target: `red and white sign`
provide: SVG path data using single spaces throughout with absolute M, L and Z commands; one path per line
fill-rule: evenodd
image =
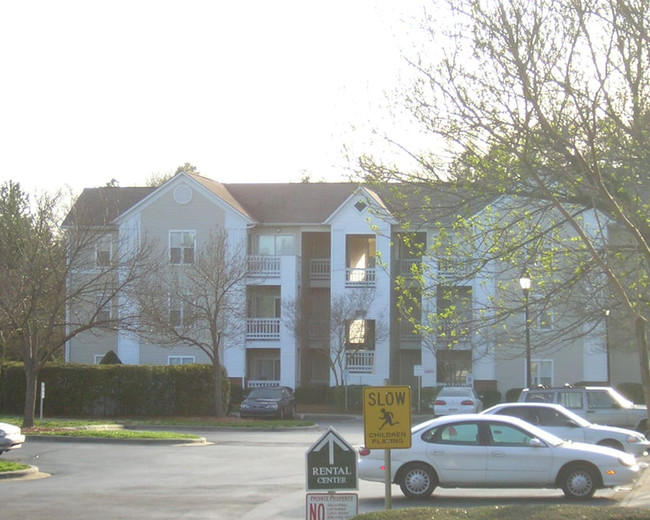
M 306 496 L 306 520 L 349 520 L 358 514 L 358 495 L 353 493 L 308 493 Z

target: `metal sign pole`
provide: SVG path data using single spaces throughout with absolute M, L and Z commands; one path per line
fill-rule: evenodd
M 385 449 L 385 479 L 385 509 L 388 510 L 392 509 L 392 500 L 391 477 L 392 472 L 391 465 L 391 449 Z

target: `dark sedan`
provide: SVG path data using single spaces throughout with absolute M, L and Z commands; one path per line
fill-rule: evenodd
M 240 405 L 240 418 L 266 417 L 282 419 L 295 416 L 295 397 L 293 391 L 287 387 L 267 387 L 253 389 Z

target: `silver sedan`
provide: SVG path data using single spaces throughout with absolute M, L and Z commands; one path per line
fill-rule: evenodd
M 0 454 L 6 451 L 18 448 L 20 448 L 25 441 L 25 437 L 21 432 L 20 427 L 11 424 L 0 422 Z

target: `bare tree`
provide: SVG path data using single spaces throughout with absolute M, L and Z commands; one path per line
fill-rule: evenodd
M 572 265 L 572 276 L 586 279 L 598 272 L 595 284 L 602 278 L 635 329 L 646 402 L 650 402 L 650 371 L 647 340 L 650 225 L 647 221 L 650 179 L 647 171 L 650 76 L 650 11 L 643 0 L 587 0 L 579 3 L 554 0 L 498 0 L 487 2 L 448 1 L 447 21 L 441 24 L 432 10 L 421 23 L 433 51 L 409 60 L 419 78 L 404 96 L 410 112 L 429 134 L 440 137 L 440 149 L 423 151 L 402 142 L 397 145 L 420 164 L 420 172 L 404 175 L 397 169 L 364 157 L 362 167 L 379 181 L 399 180 L 465 189 L 461 204 L 468 205 L 478 196 L 488 201 L 505 196 L 519 207 L 519 212 L 503 220 L 499 230 L 523 229 L 519 239 L 500 245 L 505 259 L 525 256 L 559 228 L 572 230 L 568 241 L 581 256 Z M 529 226 L 531 214 L 543 215 L 544 227 Z M 571 260 L 571 251 L 562 246 L 564 260 Z M 485 247 L 487 255 L 499 252 Z M 595 304 L 593 312 L 603 312 Z
M 140 315 L 139 334 L 153 343 L 166 347 L 188 346 L 200 349 L 208 358 L 213 368 L 215 416 L 223 416 L 226 412 L 223 401 L 222 356 L 227 344 L 226 336 L 234 342 L 245 333 L 246 313 L 245 279 L 248 273 L 245 247 L 243 243 L 230 243 L 224 234 L 217 234 L 198 251 L 195 261 L 181 265 L 168 265 L 148 274 L 138 290 L 137 299 Z
M 133 318 L 125 312 L 119 313 L 118 295 L 128 291 L 142 273 L 141 266 L 148 253 L 145 246 L 122 243 L 106 233 L 105 229 L 87 225 L 88 221 L 82 213 L 73 209 L 67 216 L 65 227 L 62 227 L 64 206 L 60 195 L 52 196 L 43 195 L 32 201 L 21 189 L 18 184 L 8 183 L 0 191 L 0 198 L 4 207 L 2 217 L 4 232 L 14 237 L 4 245 L 3 258 L 0 266 L 0 321 L 3 325 L 3 334 L 19 344 L 26 375 L 26 391 L 23 426 L 33 427 L 38 375 L 45 364 L 62 353 L 64 345 L 79 334 L 101 329 L 114 329 Z M 110 256 L 100 259 L 97 255 L 106 239 L 112 244 Z

